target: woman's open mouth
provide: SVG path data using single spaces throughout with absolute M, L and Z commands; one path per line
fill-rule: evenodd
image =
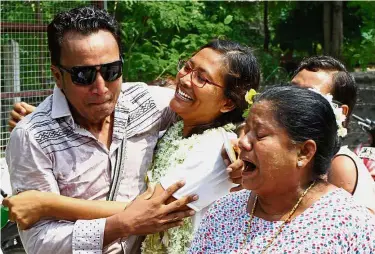
M 175 97 L 176 96 L 182 100 L 187 101 L 193 101 L 193 98 L 191 97 L 180 89 L 178 88 L 177 88 L 175 93 Z
M 257 167 L 256 166 L 254 163 L 247 161 L 243 161 L 244 163 L 244 167 L 243 172 L 251 172 L 255 171 Z

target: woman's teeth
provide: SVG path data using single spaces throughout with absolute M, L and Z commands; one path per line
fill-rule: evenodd
M 191 101 L 194 99 L 192 98 L 188 95 L 179 89 L 175 92 L 177 92 L 177 94 L 187 100 Z
M 244 171 L 246 172 L 250 172 L 255 170 L 256 169 L 256 165 L 248 161 L 244 161 Z

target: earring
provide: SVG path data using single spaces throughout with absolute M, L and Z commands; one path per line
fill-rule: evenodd
M 298 167 L 302 167 L 303 164 L 302 161 L 298 161 L 297 164 Z

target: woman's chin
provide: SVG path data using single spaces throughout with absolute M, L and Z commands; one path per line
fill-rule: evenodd
M 191 105 L 185 102 L 181 102 L 181 101 L 173 97 L 170 103 L 170 107 L 172 110 L 173 111 L 178 114 L 181 113 L 190 111 Z
M 244 188 L 249 190 L 253 190 L 255 186 L 257 186 L 259 183 L 259 169 L 256 168 L 256 169 L 249 171 L 242 171 L 242 184 Z
M 243 180 L 248 179 L 252 180 L 252 179 L 256 178 L 259 174 L 259 170 L 260 169 L 256 168 L 252 170 L 242 170 L 242 178 Z

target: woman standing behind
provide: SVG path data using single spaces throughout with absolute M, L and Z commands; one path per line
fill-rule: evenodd
M 326 182 L 322 177 L 326 172 L 334 155 L 338 151 L 336 118 L 329 102 L 321 95 L 309 90 L 290 86 L 272 88 L 257 96 L 246 121 L 245 134 L 240 141 L 240 157 L 245 165 L 242 175 L 242 183 L 245 190 L 233 193 L 215 202 L 211 209 L 207 212 L 191 245 L 190 253 L 362 253 L 375 253 L 375 220 L 367 209 L 355 203 L 349 193 Z

